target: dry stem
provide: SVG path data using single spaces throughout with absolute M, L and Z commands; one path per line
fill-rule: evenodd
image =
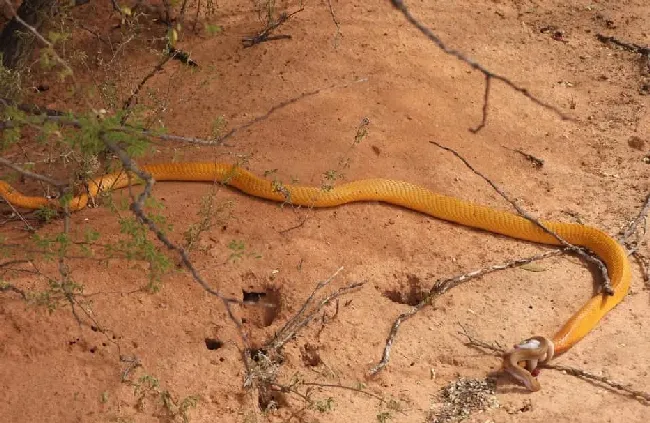
M 537 219 L 532 216 L 522 208 L 492 181 L 476 169 L 463 157 L 457 152 L 451 148 L 442 145 L 434 141 L 429 141 L 440 148 L 450 152 L 458 158 L 474 173 L 486 181 L 492 188 L 515 208 L 519 214 L 539 227 L 545 232 L 558 240 L 567 250 L 577 254 L 587 261 L 597 266 L 601 274 L 601 291 L 609 296 L 614 294 L 606 267 L 600 259 L 587 253 L 584 249 L 569 243 Z
M 369 376 L 374 376 L 388 364 L 390 357 L 392 345 L 397 335 L 401 323 L 412 317 L 427 305 L 431 304 L 441 295 L 453 288 L 463 283 L 482 276 L 495 272 L 516 267 L 546 258 L 562 254 L 564 250 L 553 250 L 541 254 L 497 264 L 459 275 L 449 278 L 436 281 L 425 297 L 416 305 L 406 312 L 399 315 L 392 326 L 387 339 L 385 345 L 381 360 L 369 372 Z
M 479 131 L 485 126 L 487 119 L 488 102 L 490 91 L 490 83 L 492 79 L 499 80 L 534 103 L 544 108 L 553 112 L 564 120 L 570 120 L 570 117 L 561 112 L 559 109 L 539 99 L 535 96 L 529 93 L 527 89 L 519 86 L 506 77 L 492 72 L 487 69 L 479 63 L 467 57 L 462 53 L 447 46 L 441 39 L 422 23 L 412 15 L 405 4 L 402 0 L 391 0 L 392 5 L 402 13 L 409 23 L 410 23 L 426 36 L 429 40 L 436 44 L 444 53 L 453 56 L 479 71 L 485 76 L 486 82 L 484 97 L 482 121 L 477 127 L 470 130 L 475 133 Z
M 236 317 L 232 309 L 232 303 L 241 304 L 239 300 L 227 297 L 212 288 L 208 284 L 201 276 L 190 260 L 184 248 L 178 246 L 171 241 L 144 212 L 144 203 L 151 194 L 153 186 L 155 182 L 151 175 L 141 170 L 121 148 L 102 134 L 101 138 L 104 143 L 113 153 L 117 155 L 125 168 L 139 177 L 146 183 L 143 191 L 131 205 L 131 210 L 141 222 L 147 225 L 151 231 L 168 249 L 176 251 L 180 255 L 182 262 L 190 272 L 195 281 L 197 281 L 205 291 L 219 298 L 225 307 L 230 320 L 234 323 L 237 328 L 243 344 L 242 356 L 244 365 L 248 374 L 250 372 L 249 357 L 250 348 L 248 338 L 243 328 L 242 324 Z

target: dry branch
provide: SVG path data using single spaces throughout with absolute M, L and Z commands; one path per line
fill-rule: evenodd
M 412 317 L 427 305 L 431 304 L 441 295 L 453 288 L 461 284 L 497 271 L 513 268 L 549 257 L 556 256 L 562 254 L 564 250 L 554 250 L 525 258 L 517 259 L 503 263 L 490 266 L 449 278 L 436 281 L 425 297 L 416 305 L 406 312 L 399 315 L 392 326 L 387 339 L 385 345 L 381 360 L 369 371 L 369 375 L 373 376 L 386 367 L 389 361 L 392 347 L 401 323 Z
M 271 35 L 271 32 L 283 24 L 290 18 L 296 14 L 303 11 L 304 7 L 303 7 L 289 14 L 285 12 L 281 13 L 277 20 L 269 22 L 263 30 L 254 36 L 250 37 L 244 37 L 242 41 L 244 48 L 248 48 L 260 43 L 274 40 L 285 39 L 291 39 L 291 35 Z
M 144 86 L 149 79 L 159 72 L 163 71 L 163 66 L 173 57 L 170 55 L 165 55 L 153 68 L 147 75 L 145 75 L 136 87 L 132 92 L 128 99 L 124 103 L 122 109 L 125 113 L 120 122 L 123 126 L 125 124 L 129 117 L 131 113 L 133 102 L 140 91 Z
M 486 82 L 484 97 L 482 121 L 476 128 L 470 130 L 475 133 L 479 131 L 485 126 L 487 119 L 488 102 L 490 91 L 490 83 L 493 78 L 502 82 L 512 89 L 521 94 L 536 104 L 554 113 L 564 120 L 571 120 L 571 118 L 563 113 L 556 107 L 549 104 L 539 99 L 535 96 L 529 93 L 527 89 L 519 86 L 506 77 L 492 72 L 479 63 L 469 58 L 462 53 L 449 47 L 434 33 L 412 15 L 405 4 L 402 0 L 391 0 L 392 5 L 402 13 L 409 23 L 410 23 L 426 36 L 429 40 L 436 44 L 443 52 L 460 60 L 467 64 L 472 68 L 479 71 L 485 76 Z
M 643 232 L 645 235 L 645 225 L 647 218 L 647 216 L 650 211 L 650 194 L 648 194 L 645 199 L 642 207 L 639 212 L 637 216 L 628 223 L 625 228 L 621 230 L 621 234 L 619 238 L 620 241 L 627 243 L 628 239 L 633 235 L 636 234 L 642 221 L 644 223 Z
M 0 282 L 0 292 L 13 292 L 19 294 L 22 298 L 23 300 L 27 301 L 28 298 L 25 292 L 11 284 L 3 282 Z
M 24 176 L 28 178 L 44 182 L 55 187 L 60 191 L 67 187 L 68 183 L 60 181 L 55 180 L 46 176 L 24 169 L 12 163 L 8 160 L 4 158 L 0 157 L 0 165 L 7 167 Z
M 450 152 L 458 158 L 474 173 L 486 181 L 492 188 L 515 208 L 519 214 L 539 227 L 545 232 L 559 241 L 561 245 L 569 251 L 577 254 L 587 261 L 597 266 L 601 274 L 601 291 L 609 296 L 614 294 L 606 267 L 600 259 L 587 253 L 584 249 L 569 243 L 537 219 L 532 216 L 522 208 L 492 181 L 472 166 L 467 160 L 454 150 L 440 144 L 435 141 L 429 141 L 440 148 Z
M 631 52 L 637 53 L 650 58 L 650 48 L 646 46 L 642 46 L 638 44 L 634 43 L 621 41 L 615 37 L 611 36 L 607 36 L 600 34 L 596 34 L 597 39 L 603 43 L 611 43 Z
M 532 163 L 534 167 L 539 169 L 543 167 L 544 165 L 544 160 L 534 156 L 520 149 L 513 149 L 502 145 L 502 147 L 511 151 L 515 152 L 519 154 L 527 160 Z
M 145 182 L 145 187 L 136 200 L 132 202 L 130 207 L 132 211 L 140 221 L 146 225 L 167 248 L 177 252 L 181 258 L 182 262 L 190 272 L 195 281 L 197 281 L 206 292 L 219 298 L 225 307 L 230 320 L 236 325 L 244 347 L 242 353 L 243 362 L 247 372 L 250 373 L 249 356 L 250 348 L 248 338 L 241 323 L 234 314 L 232 307 L 232 303 L 241 304 L 239 300 L 227 297 L 212 288 L 201 276 L 190 260 L 184 248 L 178 246 L 171 241 L 144 212 L 144 204 L 146 200 L 151 194 L 155 182 L 151 175 L 141 170 L 133 160 L 116 144 L 107 138 L 106 134 L 100 134 L 101 138 L 104 143 L 120 160 L 124 168 L 135 174 Z
M 150 137 L 166 141 L 176 141 L 199 145 L 216 146 L 227 146 L 224 142 L 239 132 L 267 119 L 274 113 L 305 98 L 316 95 L 326 90 L 338 88 L 346 88 L 354 84 L 366 82 L 367 78 L 361 78 L 351 82 L 340 84 L 333 84 L 329 86 L 302 93 L 279 103 L 273 106 L 264 114 L 252 119 L 241 125 L 232 129 L 225 134 L 217 138 L 212 140 L 194 137 L 189 137 L 170 134 L 165 134 L 154 131 L 139 128 L 128 125 L 112 128 L 109 130 L 115 132 L 122 132 L 134 135 Z M 81 127 L 79 120 L 64 113 L 59 111 L 39 108 L 38 106 L 26 105 L 17 105 L 10 101 L 0 98 L 0 104 L 4 107 L 14 106 L 27 113 L 38 115 L 43 120 L 52 121 L 62 125 L 71 126 L 77 128 Z M 0 122 L 0 129 L 13 127 L 15 125 L 10 121 Z
M 264 349 L 276 351 L 280 351 L 285 344 L 290 340 L 294 338 L 298 331 L 309 324 L 323 307 L 339 297 L 363 286 L 364 282 L 349 284 L 328 295 L 317 303 L 315 303 L 314 299 L 317 293 L 329 285 L 334 279 L 344 268 L 341 267 L 324 281 L 319 282 L 312 292 L 295 315 L 288 320 L 276 333 L 273 339 L 265 345 Z
M 331 0 L 327 0 L 329 11 L 334 24 L 335 24 L 336 28 L 336 32 L 334 38 L 334 44 L 336 48 L 336 46 L 338 42 L 339 37 L 342 37 L 341 29 L 340 24 L 336 16 L 332 5 Z
M 285 393 L 293 393 L 299 396 L 308 403 L 312 403 L 310 396 L 311 394 L 312 388 L 331 388 L 347 390 L 363 394 L 376 399 L 381 403 L 386 403 L 387 401 L 381 396 L 357 387 L 340 384 L 331 384 L 315 382 L 308 382 L 300 380 L 288 385 L 283 385 L 275 382 L 270 385 Z M 300 386 L 304 386 L 308 388 L 304 394 L 296 389 Z

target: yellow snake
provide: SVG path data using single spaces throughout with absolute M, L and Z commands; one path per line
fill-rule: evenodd
M 557 239 L 542 230 L 539 226 L 518 215 L 435 193 L 423 187 L 406 182 L 386 179 L 366 179 L 339 185 L 327 190 L 317 187 L 278 184 L 259 177 L 235 165 L 214 163 L 167 163 L 140 166 L 143 170 L 151 174 L 156 181 L 198 181 L 221 182 L 253 196 L 270 200 L 317 208 L 332 207 L 352 202 L 377 201 L 396 205 L 427 214 L 436 218 L 518 239 L 544 244 L 559 245 Z M 593 329 L 605 314 L 622 301 L 629 289 L 631 278 L 630 264 L 625 250 L 617 241 L 600 230 L 582 224 L 541 221 L 545 226 L 570 243 L 588 248 L 606 264 L 614 295 L 596 294 L 583 305 L 562 327 L 552 339 L 557 356 L 566 351 Z M 125 187 L 132 183 L 143 182 L 122 172 L 105 175 L 92 180 L 88 186 L 88 194 L 77 195 L 69 204 L 69 210 L 74 211 L 85 208 L 90 198 L 104 191 Z M 0 195 L 7 201 L 17 207 L 32 209 L 44 207 L 59 207 L 58 201 L 45 198 L 24 196 L 4 181 L 0 181 Z M 522 377 L 531 378 L 530 372 L 522 368 Z

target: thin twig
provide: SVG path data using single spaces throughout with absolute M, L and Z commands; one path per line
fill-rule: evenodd
M 563 254 L 564 250 L 553 250 L 525 258 L 518 259 L 494 265 L 449 278 L 436 281 L 425 297 L 408 311 L 399 315 L 393 324 L 387 338 L 381 360 L 369 371 L 369 375 L 373 376 L 386 367 L 390 359 L 391 349 L 401 324 L 413 316 L 426 306 L 433 303 L 435 299 L 449 290 L 465 282 L 484 276 L 493 272 L 499 271 L 516 267 L 546 258 Z
M 642 46 L 638 44 L 634 43 L 630 43 L 618 40 L 616 37 L 611 36 L 607 36 L 600 34 L 596 34 L 597 39 L 603 43 L 611 43 L 623 48 L 629 51 L 643 55 L 650 58 L 650 48 L 646 46 Z
M 407 7 L 402 0 L 391 0 L 392 5 L 401 12 L 409 22 L 440 48 L 444 52 L 464 62 L 474 69 L 478 70 L 486 76 L 486 88 L 484 96 L 483 115 L 483 119 L 480 125 L 471 131 L 476 133 L 485 126 L 487 115 L 487 101 L 489 98 L 490 80 L 493 79 L 499 80 L 534 103 L 554 113 L 564 120 L 571 120 L 571 118 L 563 113 L 556 107 L 549 104 L 539 99 L 535 96 L 529 93 L 527 89 L 519 86 L 506 77 L 492 72 L 477 62 L 467 57 L 462 53 L 449 47 L 436 35 L 428 28 L 411 14 Z
M 219 298 L 225 307 L 230 320 L 234 323 L 239 332 L 244 348 L 242 352 L 243 361 L 247 374 L 250 372 L 249 357 L 250 345 L 242 324 L 236 317 L 232 309 L 232 303 L 241 304 L 239 300 L 227 297 L 211 287 L 208 284 L 201 276 L 190 260 L 185 249 L 174 244 L 157 226 L 154 221 L 149 218 L 143 210 L 145 201 L 151 194 L 153 186 L 155 182 L 151 175 L 141 170 L 122 149 L 113 142 L 107 138 L 105 134 L 101 134 L 101 138 L 104 143 L 113 153 L 117 155 L 125 168 L 137 176 L 145 182 L 145 188 L 135 201 L 133 201 L 130 207 L 132 211 L 140 221 L 144 223 L 168 249 L 175 251 L 179 254 L 184 265 L 190 272 L 194 280 L 197 281 L 206 292 Z
M 643 280 L 646 286 L 646 288 L 650 288 L 650 267 L 648 264 L 647 260 L 641 255 L 637 252 L 635 252 L 631 255 L 636 258 L 641 268 L 641 272 L 642 274 Z
M 601 383 L 615 390 L 621 391 L 627 395 L 647 405 L 650 405 L 650 393 L 635 389 L 630 387 L 630 385 L 617 382 L 603 376 L 599 376 L 575 367 L 553 364 L 545 364 L 540 367 L 559 371 L 584 380 Z
M 312 292 L 295 315 L 290 318 L 276 333 L 273 339 L 265 345 L 265 349 L 270 350 L 279 351 L 289 340 L 293 338 L 298 331 L 310 323 L 321 309 L 335 299 L 349 292 L 362 286 L 364 283 L 353 283 L 345 286 L 330 294 L 314 305 L 314 298 L 316 294 L 332 282 L 337 275 L 344 269 L 340 267 L 329 277 L 326 280 L 319 282 Z
M 315 382 L 306 382 L 302 381 L 298 385 L 326 388 L 337 388 L 341 389 L 348 390 L 364 394 L 379 400 L 381 403 L 385 403 L 387 401 L 379 395 L 367 391 L 356 387 L 339 384 L 331 384 Z
M 614 294 L 608 274 L 607 268 L 599 258 L 589 254 L 582 248 L 569 243 L 537 219 L 532 216 L 517 204 L 514 200 L 510 199 L 508 195 L 492 181 L 476 169 L 463 157 L 457 152 L 451 148 L 442 145 L 435 141 L 430 141 L 430 143 L 435 145 L 444 150 L 450 152 L 459 159 L 474 173 L 486 181 L 493 189 L 514 207 L 519 214 L 542 229 L 543 231 L 552 236 L 564 247 L 580 256 L 587 261 L 597 266 L 601 274 L 601 291 L 609 296 Z
M 21 259 L 13 259 L 15 260 L 11 260 L 1 263 L 0 264 L 0 268 L 1 268 L 12 265 L 18 264 L 22 264 L 29 263 L 29 260 Z
M 14 215 L 18 216 L 18 218 L 22 221 L 26 228 L 28 232 L 34 233 L 36 230 L 23 216 L 10 201 L 8 201 L 5 199 L 0 197 L 0 200 L 2 200 L 11 208 Z
M 335 48 L 338 44 L 338 38 L 343 36 L 342 35 L 339 21 L 336 17 L 332 4 L 331 0 L 327 0 L 328 5 L 330 14 L 334 23 L 336 27 L 336 32 L 334 38 L 334 44 Z
M 22 290 L 8 283 L 2 282 L 0 282 L 0 292 L 6 292 L 10 291 L 18 294 L 26 301 L 28 298 L 25 292 Z
M 489 97 L 491 85 L 491 76 L 486 74 L 485 77 L 485 86 L 483 102 L 482 111 L 482 119 L 479 125 L 475 128 L 470 128 L 470 131 L 475 134 L 485 127 L 487 122 L 488 114 Z
M 304 10 L 304 6 L 299 9 L 291 13 L 287 14 L 286 12 L 282 13 L 276 21 L 269 22 L 267 26 L 261 32 L 254 36 L 250 37 L 244 37 L 242 41 L 244 48 L 248 48 L 260 43 L 273 40 L 286 39 L 291 39 L 291 35 L 277 35 L 273 36 L 269 34 L 276 29 L 284 23 L 290 18 L 300 12 Z
M 639 212 L 637 216 L 629 222 L 626 226 L 621 232 L 619 239 L 622 242 L 626 242 L 630 237 L 636 233 L 641 222 L 644 222 L 643 231 L 645 234 L 645 224 L 647 216 L 650 211 L 650 192 L 646 197 L 642 207 Z
M 169 134 L 165 134 L 154 131 L 139 128 L 128 125 L 108 129 L 107 131 L 120 132 L 160 139 L 166 141 L 177 141 L 200 145 L 221 146 L 226 146 L 225 142 L 239 132 L 267 119 L 274 113 L 281 109 L 297 102 L 307 97 L 313 96 L 327 90 L 338 88 L 347 88 L 354 84 L 368 82 L 367 78 L 361 78 L 351 82 L 340 84 L 335 84 L 307 92 L 302 93 L 294 97 L 281 102 L 273 106 L 265 113 L 237 127 L 232 129 L 225 134 L 215 139 L 206 139 Z M 73 117 L 67 116 L 61 112 L 47 110 L 45 115 L 41 114 L 42 109 L 35 109 L 39 111 L 37 117 L 64 125 L 80 128 L 81 124 L 79 120 Z M 2 122 L 7 128 L 15 126 L 14 122 Z M 10 102 L 6 102 L 3 106 L 17 106 Z
M 502 147 L 509 150 L 517 153 L 524 157 L 527 160 L 532 163 L 534 167 L 539 169 L 543 167 L 544 165 L 544 160 L 534 156 L 520 149 L 513 149 L 502 145 Z
M 51 185 L 55 187 L 59 190 L 68 186 L 68 183 L 60 181 L 55 180 L 46 176 L 27 170 L 16 165 L 12 163 L 8 160 L 4 158 L 0 157 L 0 164 L 13 170 L 31 179 L 37 180 Z
M 163 66 L 173 57 L 169 55 L 165 55 L 153 68 L 147 75 L 145 75 L 136 87 L 132 92 L 128 99 L 124 103 L 122 109 L 125 113 L 120 122 L 123 126 L 125 124 L 131 114 L 133 102 L 135 98 L 146 83 L 152 77 L 159 72 L 163 71 Z
M 45 45 L 50 49 L 51 53 L 57 62 L 71 75 L 74 74 L 72 70 L 65 60 L 62 59 L 55 50 L 51 42 L 50 42 L 41 35 L 37 29 L 30 25 L 21 18 L 16 12 L 11 1 L 9 0 L 5 0 L 6 7 L 10 12 L 13 18 L 22 25 L 34 35 L 41 43 Z

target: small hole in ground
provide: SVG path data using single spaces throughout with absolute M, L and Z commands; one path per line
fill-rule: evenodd
M 265 296 L 266 298 L 266 292 L 252 292 L 244 291 L 243 289 L 243 301 L 246 302 L 255 303 L 260 302 Z
M 205 338 L 205 344 L 207 349 L 210 350 L 216 350 L 220 348 L 224 345 L 222 341 L 212 338 Z
M 390 300 L 397 303 L 415 306 L 421 302 L 425 298 L 429 291 L 423 289 L 421 279 L 415 275 L 407 275 L 407 286 L 405 287 L 401 286 L 396 289 L 388 290 L 384 291 L 384 296 Z
M 250 356 L 255 362 L 259 362 L 265 355 L 266 357 L 267 352 L 265 349 L 261 348 L 254 348 L 250 350 Z
M 248 318 L 242 319 L 242 322 L 250 322 L 259 327 L 267 327 L 271 325 L 281 311 L 281 295 L 279 290 L 275 289 L 268 289 L 263 292 L 246 291 L 242 289 L 244 303 L 246 303 L 244 307 Z

